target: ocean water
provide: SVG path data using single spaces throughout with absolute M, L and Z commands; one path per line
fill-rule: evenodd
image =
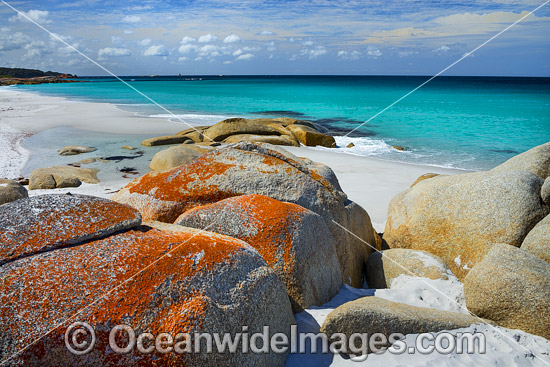
M 342 153 L 356 154 L 382 159 L 471 170 L 490 169 L 517 154 L 550 140 L 550 78 L 460 77 L 439 77 L 347 136 L 346 134 L 425 81 L 429 77 L 378 76 L 185 76 L 181 77 L 123 77 L 126 81 L 185 121 L 193 125 L 211 124 L 228 117 L 266 117 L 287 116 L 314 121 L 324 126 L 333 133 Z M 20 89 L 81 100 L 110 102 L 137 114 L 158 118 L 171 116 L 122 83 L 113 78 L 88 78 L 86 83 L 50 84 L 16 87 Z M 397 144 L 407 149 L 401 152 L 391 148 Z M 343 148 L 351 141 L 356 147 Z

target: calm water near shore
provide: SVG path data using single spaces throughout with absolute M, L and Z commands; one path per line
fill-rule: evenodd
M 428 77 L 373 76 L 184 76 L 180 77 L 124 77 L 126 81 L 189 123 L 196 125 L 212 124 L 226 117 L 268 117 L 285 116 L 316 121 L 334 133 L 338 144 L 343 147 L 350 142 L 356 144 L 354 148 L 341 150 L 349 153 L 397 161 L 466 169 L 489 169 L 519 153 L 550 140 L 550 78 L 458 77 L 442 77 L 436 79 L 357 130 L 349 138 L 344 135 L 426 80 Z M 154 117 L 170 117 L 166 113 L 126 86 L 113 78 L 88 78 L 92 83 L 52 84 L 18 86 L 19 89 L 82 100 L 114 103 L 131 112 Z M 408 151 L 402 152 L 391 149 L 392 145 L 404 146 Z

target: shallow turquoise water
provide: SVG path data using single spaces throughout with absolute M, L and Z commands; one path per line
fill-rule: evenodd
M 338 144 L 344 146 L 353 141 L 355 148 L 341 150 L 348 153 L 407 162 L 468 169 L 489 169 L 518 153 L 550 140 L 550 78 L 441 77 L 436 79 L 357 130 L 349 137 L 336 137 Z M 216 122 L 225 117 L 291 116 L 319 122 L 339 136 L 344 135 L 423 82 L 427 77 L 334 76 L 204 77 L 130 77 L 123 79 L 186 121 L 196 125 Z M 124 84 L 111 78 L 101 78 L 89 83 L 51 84 L 16 87 L 23 89 L 84 100 L 101 101 L 116 103 L 128 110 L 145 115 L 160 117 L 166 116 L 166 112 L 155 106 Z M 402 153 L 392 149 L 391 145 L 405 146 L 408 150 Z

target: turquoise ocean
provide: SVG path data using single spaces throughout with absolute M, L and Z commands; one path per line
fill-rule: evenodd
M 285 116 L 314 121 L 324 126 L 335 136 L 340 152 L 389 160 L 471 170 L 490 169 L 517 154 L 550 140 L 550 78 L 464 77 L 439 77 L 356 130 L 351 135 L 345 135 L 429 78 L 416 76 L 177 76 L 148 77 L 130 76 L 123 79 L 191 125 L 208 125 L 229 117 L 244 117 L 248 118 Z M 15 87 L 23 90 L 87 101 L 114 103 L 124 110 L 151 117 L 151 124 L 155 123 L 155 118 L 170 118 L 170 115 L 115 78 L 84 78 L 86 83 L 48 84 Z M 397 145 L 405 147 L 403 152 L 392 149 Z M 352 148 L 344 148 L 350 142 L 356 145 Z

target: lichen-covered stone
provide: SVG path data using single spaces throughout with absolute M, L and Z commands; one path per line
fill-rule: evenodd
M 397 248 L 395 249 L 390 249 L 379 252 L 373 252 L 369 257 L 367 263 L 367 281 L 370 288 L 390 288 L 392 281 L 399 276 L 403 274 L 405 275 L 423 277 L 431 279 L 440 279 L 447 280 L 452 273 L 450 269 L 440 257 L 424 251 Z
M 532 334 L 539 335 L 550 340 L 550 264 L 543 260 L 521 249 L 505 244 L 497 244 L 491 247 L 487 254 L 468 274 L 464 280 L 464 290 L 466 305 L 469 311 L 481 317 L 489 319 L 501 326 L 513 329 L 520 329 Z
M 372 249 L 367 243 L 376 246 L 380 241 L 373 228 L 368 215 L 364 209 L 346 198 L 345 194 L 317 171 L 318 166 L 310 169 L 306 161 L 294 157 L 283 149 L 267 144 L 240 143 L 202 156 L 185 165 L 163 172 L 153 172 L 136 179 L 114 195 L 113 199 L 133 206 L 140 211 L 145 220 L 156 220 L 172 223 L 184 212 L 195 207 L 213 203 L 230 197 L 248 194 L 261 194 L 278 200 L 297 204 L 318 214 L 325 219 L 336 244 L 340 265 L 345 276 L 344 282 L 361 287 L 364 264 Z M 339 225 L 347 229 L 350 233 L 343 229 Z
M 519 247 L 530 230 L 549 213 L 550 208 L 541 201 L 540 192 L 543 180 L 532 173 L 514 170 L 497 172 L 491 171 L 430 178 L 397 195 L 390 203 L 384 237 L 390 248 L 400 247 L 426 251 L 441 257 L 459 279 L 463 279 L 469 270 L 480 261 L 494 243 L 506 243 Z
M 180 225 L 197 228 L 206 228 L 210 231 L 220 233 L 243 240 L 255 248 L 280 277 L 285 284 L 295 313 L 314 305 L 319 306 L 331 300 L 338 292 L 342 284 L 342 276 L 332 237 L 324 221 L 319 215 L 295 204 L 281 202 L 262 195 L 244 195 L 223 200 L 213 204 L 194 208 L 182 214 L 175 223 Z
M 326 318 L 320 331 L 326 333 L 329 338 L 336 333 L 344 333 L 348 338 L 355 333 L 366 333 L 370 336 L 376 333 L 383 333 L 387 338 L 394 333 L 400 333 L 404 335 L 457 329 L 484 322 L 476 317 L 465 314 L 422 307 L 417 307 L 402 303 L 394 302 L 374 296 L 368 296 L 344 304 L 333 311 Z M 356 344 L 350 346 L 357 348 L 361 346 Z
M 204 141 L 211 140 L 219 142 L 223 141 L 233 135 L 249 134 L 258 135 L 281 135 L 278 131 L 262 122 L 255 120 L 250 120 L 242 118 L 230 118 L 222 121 L 210 127 L 204 131 Z
M 17 182 L 12 180 L 0 178 L 0 205 L 4 204 L 23 198 L 28 197 L 27 189 Z
M 105 199 L 90 196 L 76 195 L 42 195 L 23 199 L 0 206 L 0 264 L 41 252 L 79 243 L 104 236 L 141 225 L 141 217 L 138 211 L 129 206 Z
M 289 136 L 265 135 L 243 134 L 239 134 L 235 135 L 231 135 L 223 141 L 230 144 L 242 142 L 261 143 L 267 143 L 276 145 L 291 146 L 299 146 L 298 140 Z
M 412 187 L 421 182 L 428 179 L 439 176 L 441 175 L 434 173 L 427 173 L 418 177 L 415 181 L 410 187 Z
M 210 232 L 171 233 L 143 227 L 77 246 L 42 253 L 0 266 L 0 358 L 4 360 L 27 345 L 31 346 L 10 360 L 11 365 L 70 366 L 88 365 L 101 366 L 147 366 L 151 365 L 172 366 L 214 366 L 223 365 L 246 366 L 282 366 L 288 355 L 273 353 L 216 353 L 206 354 L 204 344 L 201 353 L 141 353 L 135 347 L 127 354 L 113 353 L 109 346 L 109 334 L 114 325 L 127 325 L 134 329 L 136 335 L 170 333 L 175 340 L 173 346 L 184 339 L 178 333 L 219 333 L 221 339 L 225 332 L 235 335 L 247 324 L 249 333 L 261 332 L 263 326 L 269 326 L 271 335 L 281 332 L 288 333 L 293 318 L 289 301 L 283 284 L 256 251 L 242 241 Z M 89 353 L 81 356 L 70 353 L 64 342 L 64 333 L 74 321 L 86 322 L 95 329 L 96 343 Z M 119 344 L 125 346 L 127 342 L 121 337 Z

